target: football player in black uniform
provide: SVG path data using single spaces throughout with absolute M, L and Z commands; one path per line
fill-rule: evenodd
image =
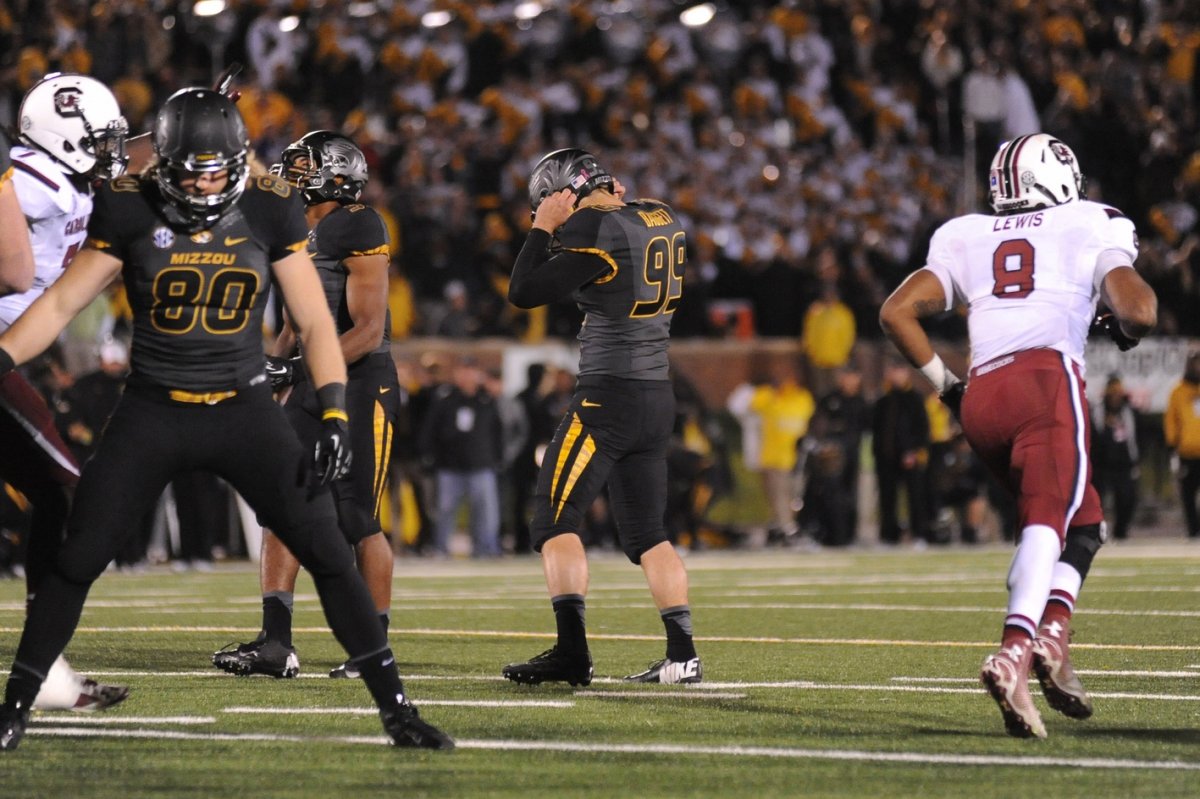
M 45 577 L 31 606 L 0 709 L 0 749 L 15 749 L 24 734 L 32 701 L 50 665 L 72 637 L 90 587 L 176 472 L 215 471 L 241 493 L 312 574 L 331 628 L 357 666 L 378 706 L 385 729 L 396 746 L 450 749 L 454 741 L 421 719 L 407 698 L 349 545 L 339 531 L 328 484 L 345 472 L 349 455 L 344 362 L 313 264 L 305 249 L 307 230 L 299 198 L 287 183 L 270 175 L 245 181 L 249 146 L 245 125 L 232 101 L 209 89 L 185 89 L 169 97 L 157 116 L 153 136 L 158 163 L 142 176 L 113 179 L 98 191 L 86 245 L 67 272 L 0 338 L 0 375 L 39 353 L 121 272 L 135 313 L 131 376 L 100 443 L 79 482 L 64 543 L 51 573 Z M 261 328 L 268 283 L 273 278 L 284 294 L 322 410 L 321 434 L 313 453 L 301 444 L 273 397 L 264 368 Z
M 671 207 L 656 201 L 623 202 L 624 189 L 587 151 L 566 148 L 546 155 L 534 169 L 528 188 L 535 221 L 513 270 L 508 299 L 521 309 L 572 297 L 586 314 L 580 336 L 581 352 L 576 393 L 543 459 L 537 483 L 532 531 L 535 549 L 540 551 L 557 624 L 557 645 L 527 662 L 504 666 L 503 676 L 518 683 L 561 681 L 587 686 L 594 675 L 584 626 L 584 599 L 589 579 L 586 553 L 578 532 L 585 513 L 606 482 L 621 545 L 629 560 L 642 567 L 667 632 L 666 656 L 627 681 L 696 684 L 702 680 L 701 664 L 694 647 L 685 567 L 665 533 L 664 518 L 667 495 L 666 455 L 674 421 L 674 399 L 667 358 L 671 317 L 682 295 L 686 236 Z
M 368 178 L 367 162 L 361 150 L 349 138 L 332 131 L 312 131 L 283 150 L 282 162 L 270 170 L 297 188 L 304 199 L 309 229 L 308 250 L 317 268 L 348 368 L 347 409 L 355 423 L 351 428 L 352 463 L 348 475 L 331 483 L 342 531 L 356 550 L 359 568 L 372 595 L 383 630 L 388 628 L 394 555 L 380 525 L 378 513 L 390 460 L 391 440 L 399 408 L 399 383 L 391 355 L 387 304 L 389 253 L 387 229 L 379 213 L 357 201 Z M 239 675 L 262 673 L 280 677 L 296 676 L 300 665 L 291 641 L 293 594 L 300 564 L 275 534 L 264 530 L 260 574 L 263 602 L 263 627 L 256 641 L 227 647 L 213 655 L 214 666 Z M 268 372 L 277 391 L 293 385 L 284 407 L 303 444 L 313 447 L 321 434 L 320 409 L 313 386 L 294 356 L 296 331 L 287 324 L 274 346 L 275 356 L 268 356 Z M 330 677 L 359 677 L 352 664 L 345 663 L 330 671 Z
M 0 296 L 11 293 L 24 292 L 32 286 L 34 275 L 34 261 L 25 219 L 11 181 L 13 167 L 9 154 L 10 145 L 7 138 L 0 131 Z

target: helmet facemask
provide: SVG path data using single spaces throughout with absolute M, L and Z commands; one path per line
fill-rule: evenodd
M 85 118 L 84 123 L 90 135 L 80 143 L 83 150 L 95 158 L 95 164 L 88 174 L 89 178 L 106 180 L 118 177 L 124 173 L 130 160 L 125 147 L 128 134 L 128 126 L 123 119 L 111 121 L 104 127 L 97 131 L 93 130 Z
M 230 207 L 238 200 L 244 191 L 248 167 L 246 152 L 227 158 L 206 154 L 160 163 L 156 171 L 156 181 L 161 192 L 175 210 L 179 212 L 179 222 L 190 229 L 200 230 L 211 226 Z M 214 174 L 227 170 L 227 184 L 218 192 L 211 194 L 198 194 L 183 187 L 183 181 L 196 178 L 201 174 Z

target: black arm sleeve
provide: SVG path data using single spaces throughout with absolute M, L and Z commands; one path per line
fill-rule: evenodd
M 532 308 L 568 298 L 575 290 L 611 270 L 610 264 L 598 255 L 582 252 L 563 251 L 551 257 L 548 248 L 551 237 L 549 233 L 536 228 L 531 230 L 518 257 L 511 277 L 508 296 L 511 303 L 521 308 Z

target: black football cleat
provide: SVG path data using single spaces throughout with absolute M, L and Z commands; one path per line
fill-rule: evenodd
M 665 658 L 651 664 L 646 671 L 625 677 L 624 682 L 675 684 L 698 684 L 702 682 L 702 665 L 698 656 L 685 661 L 679 662 Z
M 557 647 L 553 647 L 523 663 L 515 663 L 504 666 L 501 673 L 504 677 L 516 683 L 535 685 L 544 682 L 566 682 L 573 686 L 586 686 L 591 683 L 594 671 L 590 653 L 585 650 L 581 655 L 568 655 L 559 651 Z
M 348 661 L 330 670 L 329 677 L 336 679 L 358 679 L 361 675 L 360 670 Z
M 29 722 L 30 710 L 29 706 L 19 703 L 13 704 L 6 703 L 0 706 L 0 751 L 11 751 L 17 748 L 24 735 Z
M 300 671 L 298 657 L 294 648 L 286 646 L 277 641 L 260 639 L 244 644 L 230 644 L 212 655 L 213 666 L 226 672 L 240 676 L 263 674 L 278 678 L 295 678 Z
M 448 751 L 455 749 L 455 743 L 452 738 L 437 728 L 421 719 L 417 710 L 406 698 L 394 707 L 380 712 L 381 720 L 385 731 L 391 740 L 393 746 L 404 748 L 418 748 Z

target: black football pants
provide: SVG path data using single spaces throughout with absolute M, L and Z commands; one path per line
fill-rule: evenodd
M 52 573 L 45 578 L 32 604 L 14 663 L 42 678 L 69 641 L 77 625 L 90 585 L 104 570 L 174 475 L 199 469 L 216 473 L 239 492 L 312 575 L 328 622 L 338 640 L 353 658 L 386 650 L 386 642 L 367 589 L 355 567 L 353 550 L 339 531 L 329 490 L 310 487 L 312 452 L 301 445 L 265 382 L 214 404 L 172 401 L 163 389 L 130 385 L 114 412 L 100 445 L 81 477 L 67 527 L 67 535 Z

